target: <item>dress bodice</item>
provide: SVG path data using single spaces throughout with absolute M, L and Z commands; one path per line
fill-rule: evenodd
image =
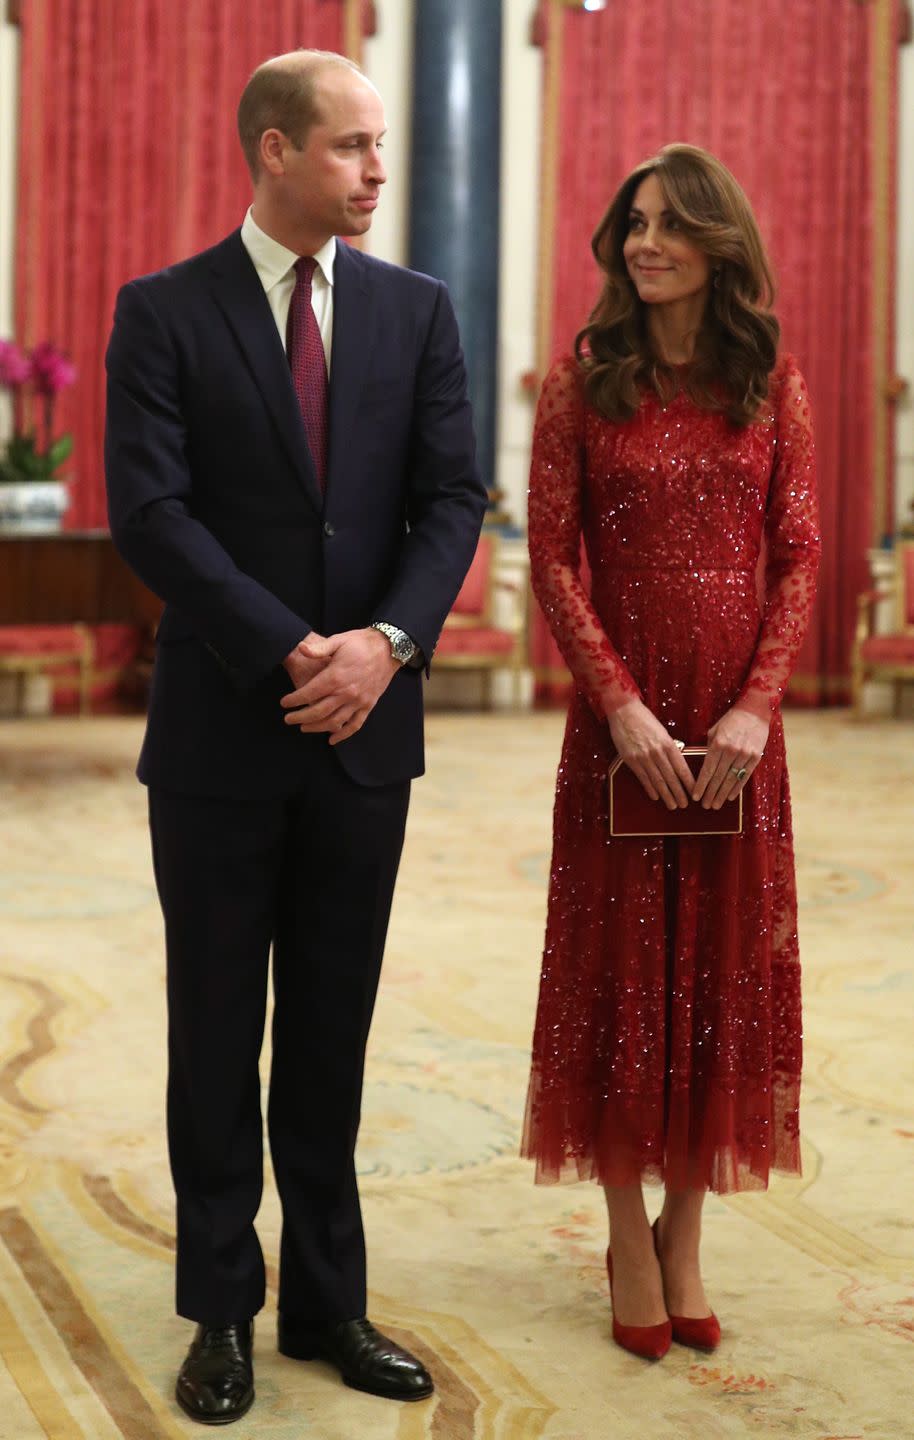
M 665 406 L 652 394 L 646 395 L 639 412 L 629 424 L 612 425 L 591 409 L 584 411 L 584 489 L 583 526 L 595 572 L 607 567 L 644 568 L 747 568 L 758 563 L 769 477 L 773 468 L 776 435 L 773 415 L 739 431 L 721 415 L 699 411 L 681 391 Z

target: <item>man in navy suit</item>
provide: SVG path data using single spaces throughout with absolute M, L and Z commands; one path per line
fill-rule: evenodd
M 267 62 L 254 73 L 239 104 L 239 131 L 255 192 L 242 228 L 207 252 L 125 286 L 119 294 L 108 356 L 106 464 L 112 534 L 127 562 L 164 601 L 147 730 L 137 773 L 148 788 L 154 868 L 165 921 L 169 1020 L 168 1135 L 177 1200 L 177 1309 L 198 1327 L 177 1381 L 177 1401 L 197 1421 L 225 1424 L 253 1403 L 252 1319 L 264 1303 L 264 1263 L 254 1225 L 263 1187 L 259 1071 L 271 946 L 275 997 L 268 1125 L 283 1218 L 279 1282 L 279 1348 L 285 1356 L 329 1359 L 349 1385 L 395 1399 L 419 1399 L 433 1393 L 429 1372 L 366 1319 L 365 1250 L 354 1163 L 365 1053 L 412 781 L 423 769 L 421 678 L 475 550 L 487 496 L 478 474 L 464 368 L 452 306 L 442 283 L 366 256 L 334 238 L 367 233 L 385 176 L 380 150 L 385 124 L 381 99 L 359 70 L 341 56 L 304 50 Z

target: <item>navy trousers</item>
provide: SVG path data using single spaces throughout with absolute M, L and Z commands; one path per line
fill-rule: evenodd
M 323 736 L 301 737 L 311 754 L 306 781 L 295 794 L 257 799 L 196 796 L 150 788 L 149 807 L 155 876 L 165 921 L 169 1034 L 168 1139 L 177 1203 L 177 1311 L 188 1319 L 213 1325 L 245 1321 L 263 1306 L 265 1291 L 264 1261 L 254 1224 L 262 1193 L 263 1141 L 259 1064 L 266 1014 L 269 956 L 273 952 L 274 1007 L 268 1113 L 270 1147 L 282 1208 L 279 1309 L 295 1328 L 317 1328 L 366 1313 L 365 1249 L 354 1161 L 365 1055 L 409 802 L 409 782 L 380 787 L 359 787 L 346 775 Z

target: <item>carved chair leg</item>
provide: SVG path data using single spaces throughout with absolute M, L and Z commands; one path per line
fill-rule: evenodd
M 90 712 L 91 691 L 91 684 L 94 656 L 94 643 L 91 631 L 87 626 L 80 624 L 77 628 L 82 641 L 82 645 L 79 662 L 79 714 L 85 716 Z
M 864 719 L 863 706 L 863 700 L 864 680 L 863 667 L 855 661 L 852 665 L 851 678 L 851 691 L 852 713 L 853 718 L 856 722 L 860 722 Z
M 79 667 L 79 712 L 82 717 L 88 715 L 90 706 L 90 694 L 91 668 L 88 655 L 84 653 L 80 656 Z

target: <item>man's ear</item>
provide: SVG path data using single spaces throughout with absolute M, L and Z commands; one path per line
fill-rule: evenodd
M 283 156 L 284 150 L 288 143 L 287 137 L 279 130 L 271 127 L 262 133 L 259 150 L 261 169 L 270 175 L 279 176 L 285 173 L 285 166 Z

